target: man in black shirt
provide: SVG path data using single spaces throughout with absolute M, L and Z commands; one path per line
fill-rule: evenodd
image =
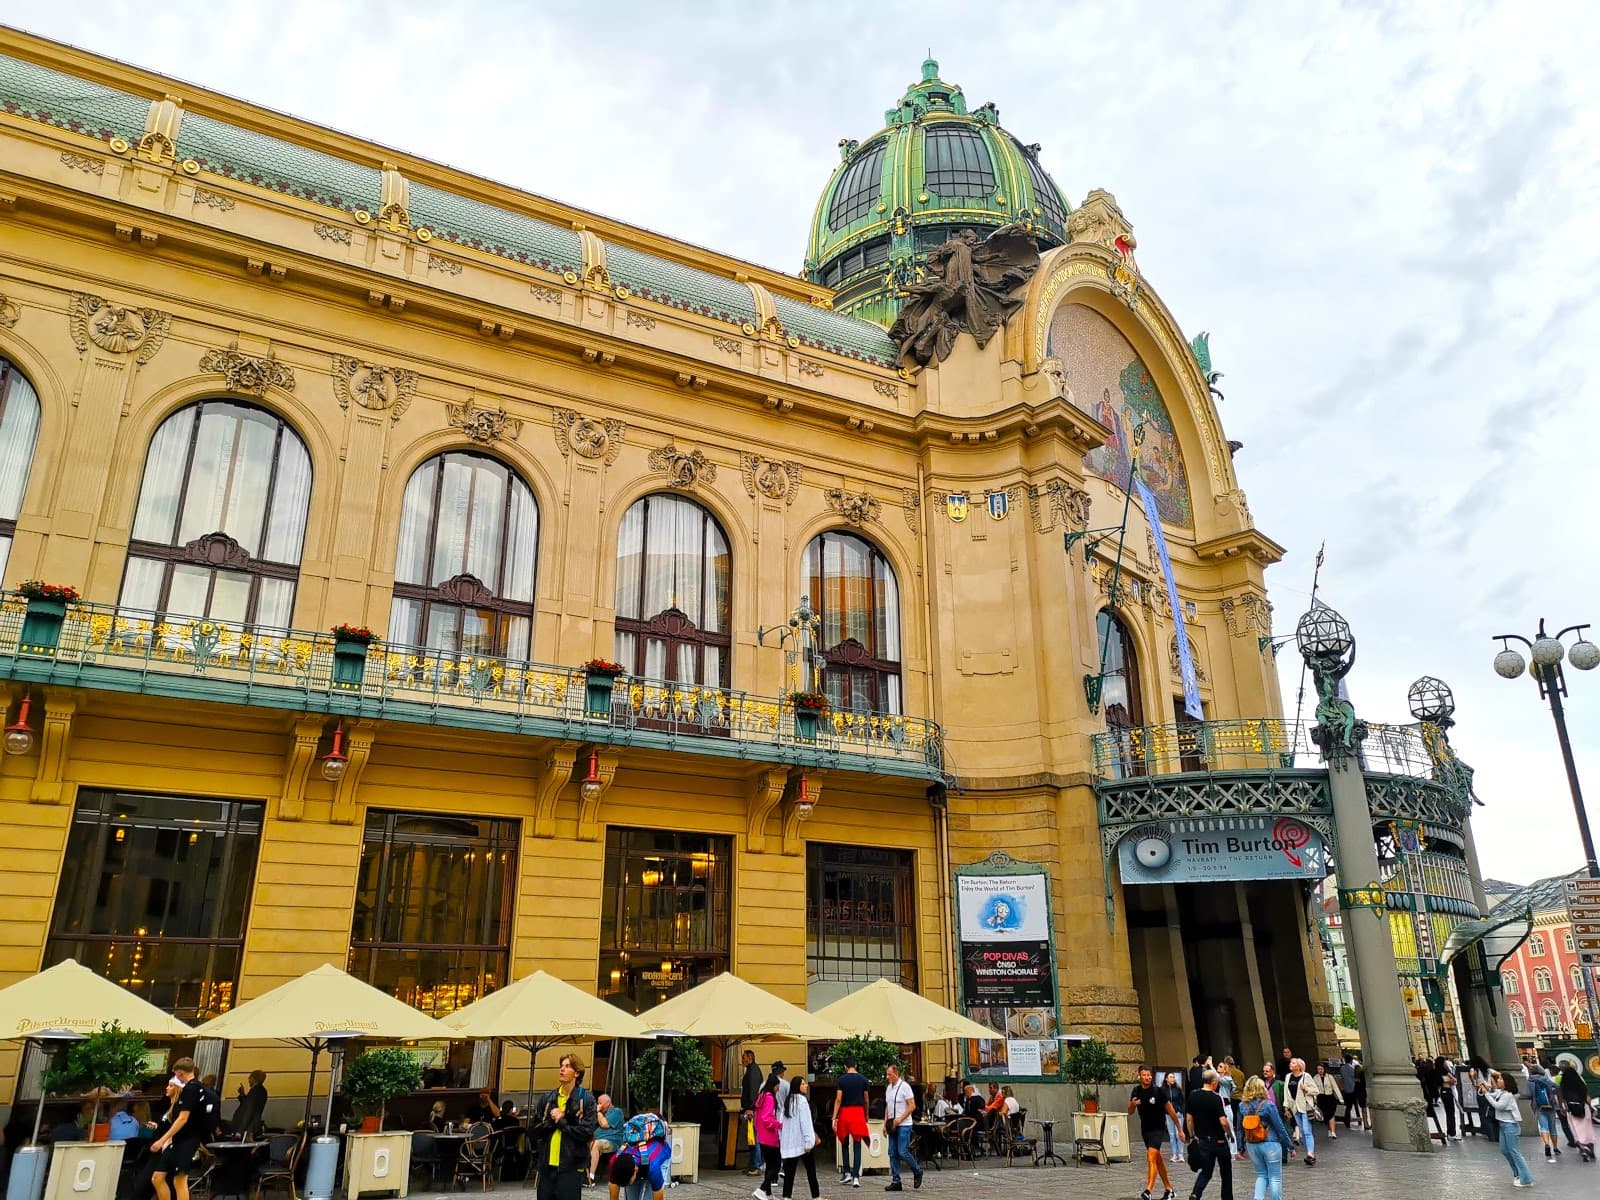
M 1202 1079 L 1202 1088 L 1190 1094 L 1186 1104 L 1186 1117 L 1188 1132 L 1195 1145 L 1199 1160 L 1199 1169 L 1191 1194 L 1191 1200 L 1199 1200 L 1215 1171 L 1220 1173 L 1222 1184 L 1222 1200 L 1233 1200 L 1231 1181 L 1232 1155 L 1229 1146 L 1231 1123 L 1226 1106 L 1218 1092 L 1218 1076 L 1216 1070 L 1205 1070 Z
M 754 1052 L 747 1049 L 742 1052 L 743 1074 L 741 1082 L 741 1107 L 743 1119 L 747 1126 L 753 1124 L 755 1107 L 764 1083 L 764 1078 L 756 1060 Z M 751 1151 L 751 1164 L 745 1173 L 751 1176 L 762 1174 L 762 1153 L 759 1140 L 747 1136 Z
M 191 1162 L 200 1145 L 210 1136 L 217 1121 L 217 1100 L 196 1077 L 196 1066 L 192 1058 L 183 1057 L 174 1064 L 174 1077 L 181 1089 L 176 1102 L 176 1114 L 167 1130 L 152 1143 L 150 1152 L 157 1162 L 151 1178 L 158 1200 L 179 1200 L 189 1200 L 188 1175 Z
M 1171 1200 L 1174 1194 L 1162 1148 L 1166 1135 L 1166 1119 L 1170 1116 L 1177 1127 L 1180 1120 L 1165 1087 L 1156 1085 L 1153 1070 L 1147 1066 L 1141 1066 L 1138 1075 L 1139 1082 L 1131 1094 L 1128 1109 L 1129 1113 L 1138 1112 L 1140 1129 L 1147 1155 L 1147 1182 L 1139 1200 L 1151 1200 L 1158 1176 L 1165 1190 L 1162 1200 Z
M 867 1120 L 867 1107 L 869 1099 L 869 1082 L 858 1070 L 854 1058 L 846 1060 L 845 1069 L 837 1078 L 833 1119 L 834 1133 L 840 1144 L 841 1184 L 859 1188 L 862 1165 L 862 1146 L 871 1140 Z

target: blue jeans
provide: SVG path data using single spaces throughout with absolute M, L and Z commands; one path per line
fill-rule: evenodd
M 1497 1121 L 1501 1152 L 1511 1166 L 1515 1179 L 1525 1183 L 1533 1183 L 1533 1177 L 1526 1161 L 1519 1148 L 1519 1141 L 1522 1131 L 1520 1121 Z
M 890 1136 L 890 1161 L 892 1182 L 897 1183 L 901 1181 L 901 1161 L 907 1164 L 915 1177 L 921 1177 L 922 1167 L 912 1155 L 910 1145 L 912 1130 L 911 1123 L 907 1121 L 895 1127 Z
M 1295 1116 L 1296 1125 L 1300 1133 L 1305 1153 L 1309 1157 L 1313 1157 L 1315 1153 L 1314 1131 L 1316 1119 L 1311 1113 L 1297 1112 Z
M 1246 1149 L 1249 1154 L 1256 1173 L 1254 1200 L 1281 1200 L 1283 1184 L 1283 1147 L 1275 1138 L 1269 1136 L 1268 1141 L 1257 1143 L 1246 1143 Z
M 1166 1118 L 1167 1133 L 1172 1155 L 1177 1156 L 1181 1151 L 1181 1139 L 1179 1135 L 1179 1127 L 1170 1115 Z
M 861 1175 L 862 1164 L 863 1144 L 860 1138 L 846 1137 L 841 1148 L 840 1159 L 840 1170 L 843 1175 L 852 1176 L 859 1179 Z

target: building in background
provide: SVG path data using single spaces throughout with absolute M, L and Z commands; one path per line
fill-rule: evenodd
M 1528 908 L 1532 917 L 1531 931 L 1516 952 L 1500 966 L 1500 979 L 1511 1023 L 1519 1045 L 1525 1048 L 1542 1047 L 1550 1040 L 1588 1040 L 1593 1036 L 1590 997 L 1585 988 L 1584 967 L 1578 956 L 1566 903 L 1565 880 L 1585 875 L 1581 869 L 1569 874 L 1546 878 L 1503 896 L 1495 911 Z

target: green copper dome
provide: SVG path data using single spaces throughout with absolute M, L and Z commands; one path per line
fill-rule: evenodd
M 863 141 L 841 141 L 842 161 L 825 188 L 815 213 L 805 266 L 806 278 L 836 290 L 835 309 L 889 326 L 899 310 L 903 285 L 916 278 L 916 262 L 962 228 L 974 228 L 979 234 L 1015 222 L 1032 232 L 1042 249 L 1066 243 L 1069 206 L 1038 160 L 1038 145 L 1025 145 L 999 125 L 997 108 L 990 102 L 969 113 L 962 89 L 939 79 L 936 61 L 924 61 L 921 78 L 885 116 L 885 128 Z

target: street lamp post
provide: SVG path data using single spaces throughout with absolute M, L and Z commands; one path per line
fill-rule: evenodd
M 1553 716 L 1586 860 L 1587 872 L 1592 878 L 1600 878 L 1600 868 L 1589 826 L 1564 714 L 1563 698 L 1567 688 L 1561 665 L 1564 657 L 1578 670 L 1589 671 L 1600 665 L 1600 647 L 1583 636 L 1588 624 L 1569 626 L 1553 636 L 1546 633 L 1545 622 L 1541 617 L 1537 636 L 1531 640 L 1516 634 L 1494 635 L 1503 647 L 1494 660 L 1494 670 L 1503 678 L 1514 679 L 1520 676 L 1527 665 L 1519 652 L 1509 645 L 1513 640 L 1528 647 L 1532 665 L 1531 673 L 1539 688 L 1540 696 L 1548 702 Z M 1579 636 L 1569 649 L 1562 639 L 1573 632 Z
M 1339 686 L 1354 664 L 1356 645 L 1348 623 L 1332 609 L 1320 605 L 1301 616 L 1295 635 L 1298 649 L 1313 674 L 1319 698 L 1312 735 L 1328 768 L 1340 886 L 1338 896 L 1347 954 L 1361 1002 L 1362 1038 L 1368 1052 L 1367 1076 L 1375 1148 L 1428 1153 L 1434 1148 L 1427 1129 L 1425 1104 L 1418 1092 L 1388 915 L 1387 897 L 1380 876 L 1360 749 L 1368 730 Z

